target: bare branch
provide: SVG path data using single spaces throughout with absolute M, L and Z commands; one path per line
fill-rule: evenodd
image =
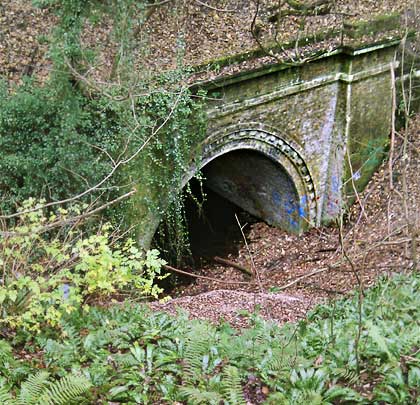
M 278 290 L 284 290 L 290 287 L 304 279 L 307 278 L 311 277 L 315 275 L 326 271 L 331 269 L 328 267 L 326 268 L 322 268 L 303 275 L 297 278 L 286 284 L 279 287 Z
M 210 5 L 203 2 L 199 0 L 195 0 L 197 3 L 207 8 L 220 12 L 232 13 L 236 12 L 236 10 L 230 9 L 221 9 L 211 6 Z
M 18 217 L 36 211 L 54 206 L 66 204 L 80 199 L 85 196 L 100 188 L 103 184 L 111 178 L 119 167 L 127 164 L 137 157 L 151 141 L 156 135 L 166 124 L 172 116 L 176 108 L 183 93 L 184 89 L 182 89 L 179 93 L 177 98 L 171 110 L 165 119 L 162 123 L 157 129 L 153 130 L 150 136 L 146 140 L 131 156 L 124 160 L 120 160 L 115 164 L 110 172 L 100 181 L 95 185 L 76 195 L 72 197 L 58 201 L 51 202 L 43 205 L 41 207 L 24 210 L 13 214 L 5 215 L 1 215 L 0 219 L 9 219 Z M 133 130 L 134 133 L 137 129 L 137 126 Z
M 0 231 L 0 236 L 4 237 L 23 236 L 30 235 L 36 233 L 43 233 L 55 228 L 78 222 L 98 213 L 112 205 L 113 205 L 129 197 L 134 194 L 137 190 L 131 190 L 131 191 L 120 196 L 96 208 L 79 215 L 66 219 L 56 221 L 44 226 L 40 227 L 35 230 L 31 232 L 6 232 Z M 31 210 L 31 212 L 40 210 L 43 207 Z
M 215 278 L 204 276 L 198 275 L 193 273 L 178 269 L 166 264 L 165 263 L 162 267 L 166 270 L 195 278 L 216 282 L 223 284 L 236 285 L 250 285 L 254 283 L 250 282 L 243 282 L 239 281 L 235 282 L 231 282 L 224 280 L 220 280 Z

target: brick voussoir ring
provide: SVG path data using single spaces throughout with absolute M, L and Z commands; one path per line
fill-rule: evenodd
M 316 215 L 317 207 L 315 187 L 312 177 L 303 157 L 296 149 L 283 139 L 276 135 L 267 131 L 259 129 L 241 129 L 223 135 L 208 139 L 204 146 L 202 154 L 202 167 L 216 157 L 234 150 L 241 149 L 248 149 L 258 151 L 266 155 L 275 161 L 279 161 L 277 154 L 284 156 L 295 168 L 304 186 L 306 195 L 308 200 L 307 202 L 309 218 L 309 222 L 313 224 L 316 222 Z

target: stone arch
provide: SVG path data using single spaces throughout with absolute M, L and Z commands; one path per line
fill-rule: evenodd
M 272 129 L 263 128 L 261 124 L 250 126 L 257 129 L 239 129 L 235 127 L 226 128 L 221 132 L 215 133 L 207 138 L 201 146 L 201 153 L 184 177 L 181 185 L 182 189 L 196 173 L 218 158 L 226 156 L 231 152 L 244 150 L 258 153 L 276 165 L 277 169 L 283 171 L 289 178 L 296 196 L 294 203 L 289 208 L 298 220 L 297 227 L 293 227 L 292 231 L 301 232 L 310 226 L 317 225 L 316 221 L 318 208 L 317 203 L 316 192 L 310 171 L 303 157 L 294 141 L 277 135 Z M 142 234 L 138 235 L 139 245 L 148 248 L 162 218 L 162 210 L 148 216 Z M 169 205 L 170 200 L 164 202 Z
M 293 232 L 300 232 L 309 226 L 315 224 L 317 208 L 315 189 L 311 174 L 301 154 L 296 146 L 292 146 L 292 141 L 287 141 L 270 130 L 259 128 L 257 129 L 226 129 L 207 138 L 202 149 L 201 158 L 185 179 L 184 186 L 197 170 L 205 169 L 214 165 L 218 160 L 232 158 L 227 174 L 223 176 L 223 163 L 218 164 L 212 172 L 223 178 L 213 185 L 216 191 L 251 213 L 261 218 L 267 222 Z M 223 182 L 226 184 L 238 182 L 242 171 L 248 171 L 248 179 L 252 178 L 252 169 L 255 169 L 255 180 L 246 191 L 248 198 L 234 198 L 239 186 L 223 189 Z M 238 166 L 239 159 L 234 153 L 247 150 L 242 157 L 250 160 L 251 167 Z M 266 169 L 268 178 L 265 186 L 261 185 L 262 173 Z M 267 205 L 261 209 L 257 207 L 261 205 Z M 253 202 L 249 201 L 253 197 Z

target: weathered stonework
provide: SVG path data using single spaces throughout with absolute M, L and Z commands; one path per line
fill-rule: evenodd
M 242 129 L 235 132 L 232 127 L 226 132 L 212 136 L 207 140 L 203 150 L 201 163 L 204 168 L 208 163 L 234 151 L 247 150 L 258 152 L 277 165 L 270 165 L 259 162 L 258 158 L 248 156 L 243 163 L 239 160 L 232 163 L 227 160 L 225 164 L 217 169 L 205 174 L 208 179 L 207 184 L 217 192 L 256 216 L 263 218 L 269 223 L 293 231 L 298 232 L 310 224 L 316 224 L 316 203 L 314 183 L 307 167 L 298 150 L 278 135 L 263 128 L 262 124 L 254 123 L 249 123 L 250 129 Z M 234 191 L 238 182 L 247 192 L 246 196 Z M 239 166 L 239 175 L 232 176 L 233 171 Z M 248 172 L 248 178 L 241 182 L 244 172 Z M 255 204 L 249 204 L 252 199 Z M 277 167 L 274 171 L 271 166 Z
M 183 185 L 200 169 L 204 169 L 209 187 L 246 210 L 272 224 L 294 232 L 300 232 L 310 226 L 317 226 L 337 218 L 344 208 L 365 185 L 382 160 L 387 147 L 391 125 L 392 101 L 391 70 L 399 65 L 394 58 L 399 44 L 398 40 L 357 49 L 341 49 L 299 66 L 276 65 L 203 84 L 211 97 L 207 107 L 208 127 L 207 136 L 197 148 L 195 162 L 185 177 Z M 152 236 L 161 218 L 156 215 L 148 221 Z
M 382 159 L 390 130 L 391 108 L 391 80 L 390 71 L 397 42 L 358 50 L 342 50 L 305 65 L 294 67 L 279 66 L 276 72 L 272 67 L 266 72 L 253 73 L 249 79 L 245 75 L 215 84 L 221 100 L 209 109 L 208 115 L 210 119 L 209 140 L 213 137 L 212 133 L 228 133 L 232 140 L 239 139 L 246 129 L 255 131 L 255 141 L 259 139 L 261 128 L 291 147 L 302 161 L 312 185 L 297 186 L 300 201 L 310 202 L 311 208 L 299 206 L 300 212 L 305 212 L 303 223 L 317 225 L 335 218 L 339 215 L 347 197 L 354 192 L 353 188 L 360 190 Z M 299 171 L 295 160 L 287 153 L 278 162 L 280 171 L 284 169 L 297 185 L 304 176 Z M 223 153 L 229 152 L 228 147 Z

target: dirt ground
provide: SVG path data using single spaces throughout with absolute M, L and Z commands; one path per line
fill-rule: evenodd
M 140 12 L 133 17 L 133 30 L 135 37 L 132 53 L 138 67 L 139 77 L 145 71 L 152 76 L 158 74 L 163 70 L 170 70 L 180 65 L 200 65 L 216 59 L 258 48 L 260 44 L 281 44 L 335 29 L 340 31 L 345 21 L 349 23 L 364 21 L 387 14 L 404 13 L 408 9 L 414 11 L 417 0 L 332 0 L 327 12 L 321 10 L 302 16 L 287 3 L 274 0 L 169 0 L 146 5 L 145 12 Z M 0 75 L 12 82 L 20 82 L 23 75 L 34 76 L 43 83 L 53 67 L 48 55 L 48 47 L 53 35 L 53 28 L 58 21 L 54 7 L 36 8 L 28 0 L 1 0 L 0 5 Z M 113 60 L 118 49 L 113 32 L 111 18 L 101 18 L 96 21 L 87 22 L 82 35 L 84 46 L 94 49 L 97 55 L 96 63 L 87 69 L 90 80 L 97 80 L 97 86 L 112 80 Z M 269 55 L 254 61 L 246 61 L 223 69 L 219 72 L 204 70 L 191 80 L 211 79 L 216 76 L 238 72 L 275 61 L 274 57 Z M 341 45 L 349 45 L 346 41 L 350 39 L 337 34 L 334 39 L 323 41 L 319 40 L 306 51 L 331 50 Z M 286 51 L 276 56 L 281 59 L 293 59 L 293 52 Z M 394 35 L 386 26 L 383 35 L 387 37 Z M 283 13 L 282 19 L 272 20 L 277 13 Z M 381 36 L 368 41 L 380 40 Z
M 166 303 L 153 303 L 152 308 L 173 313 L 179 308 L 187 310 L 192 318 L 208 319 L 215 322 L 224 320 L 239 328 L 247 324 L 248 314 L 258 309 L 263 317 L 277 322 L 294 321 L 305 316 L 306 312 L 316 304 L 328 300 L 342 297 L 360 284 L 364 288 L 371 286 L 379 276 L 413 270 L 413 237 L 417 240 L 416 254 L 418 258 L 420 253 L 420 113 L 411 121 L 408 140 L 404 151 L 403 131 L 396 134 L 392 173 L 390 173 L 388 161 L 384 162 L 356 203 L 350 208 L 343 226 L 335 225 L 311 230 L 300 236 L 289 234 L 260 222 L 250 225 L 246 237 L 247 243 L 239 243 L 237 253 L 229 253 L 224 258 L 253 270 L 256 276 L 251 278 L 236 268 L 206 260 L 199 270 L 187 269 L 200 276 L 209 277 L 214 280 L 200 279 L 180 286 L 171 293 L 174 298 Z M 393 191 L 390 185 L 390 176 L 393 182 Z

